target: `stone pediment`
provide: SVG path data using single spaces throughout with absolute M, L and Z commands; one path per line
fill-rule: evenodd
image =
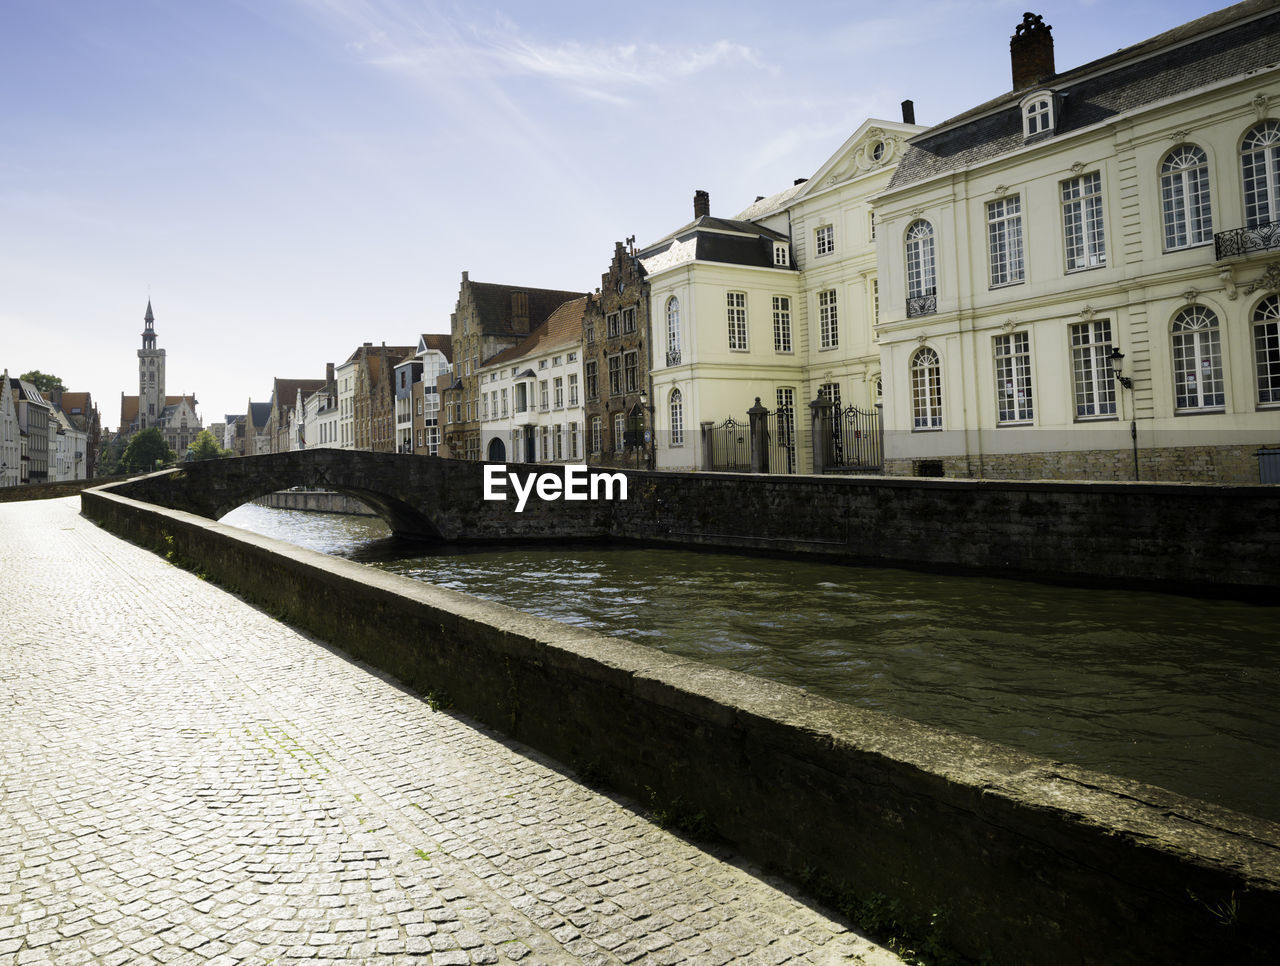
M 874 126 L 857 133 L 827 163 L 814 179 L 819 187 L 825 188 L 847 181 L 871 171 L 890 166 L 900 158 L 905 146 L 905 140 L 901 133 Z

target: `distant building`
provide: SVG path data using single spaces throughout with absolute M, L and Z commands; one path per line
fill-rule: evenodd
M 83 456 L 77 458 L 80 464 L 77 468 L 75 478 L 90 479 L 97 475 L 99 452 L 102 441 L 102 430 L 99 412 L 89 392 L 57 392 L 51 401 L 60 408 L 75 428 L 84 434 Z
M 6 487 L 19 485 L 22 480 L 22 438 L 18 415 L 17 392 L 6 368 L 0 378 L 0 486 Z
M 202 428 L 197 411 L 198 402 L 194 395 L 166 396 L 166 350 L 158 348 L 151 303 L 148 299 L 142 336 L 142 346 L 137 352 L 139 364 L 139 395 L 121 395 L 120 433 L 127 438 L 144 429 L 158 426 L 167 444 L 180 458 Z
M 50 480 L 50 423 L 53 418 L 52 407 L 32 383 L 21 379 L 10 379 L 10 385 L 16 407 L 21 448 L 20 455 L 21 472 L 19 482 L 23 484 L 40 483 Z
M 479 368 L 495 355 L 523 341 L 565 302 L 583 297 L 584 293 L 542 289 L 471 281 L 464 270 L 455 310 L 451 317 L 453 360 L 453 377 L 444 393 L 444 435 L 442 455 L 472 460 L 482 460 L 481 433 L 481 390 L 478 377 Z
M 418 381 L 413 384 L 411 393 L 412 415 L 413 452 L 422 455 L 439 455 L 441 439 L 441 397 L 438 383 L 451 372 L 452 344 L 450 336 L 441 334 L 422 334 L 419 340 L 416 357 L 422 364 L 422 371 Z

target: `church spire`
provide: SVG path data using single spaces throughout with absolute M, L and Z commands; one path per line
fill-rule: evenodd
M 148 297 L 147 309 L 144 318 L 148 328 L 151 328 L 154 322 L 154 317 L 150 300 Z

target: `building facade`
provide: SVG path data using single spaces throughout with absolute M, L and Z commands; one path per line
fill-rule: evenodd
M 478 372 L 482 365 L 499 353 L 520 343 L 544 323 L 551 314 L 565 302 L 584 297 L 582 293 L 470 281 L 468 272 L 463 272 L 456 308 L 451 317 L 453 377 L 443 395 L 444 421 L 442 455 L 473 460 L 482 459 L 481 424 L 481 393 Z
M 145 313 L 141 348 L 137 350 L 139 370 L 139 393 L 135 395 L 122 394 L 119 433 L 127 439 L 141 430 L 153 427 L 159 428 L 169 448 L 181 456 L 203 428 L 197 411 L 198 401 L 194 395 L 188 394 L 174 396 L 166 395 L 166 351 L 158 346 L 151 303 L 149 299 Z
M 1010 41 L 1012 91 L 913 138 L 888 188 L 877 201 L 886 463 L 889 473 L 1018 478 L 1076 478 L 1258 482 L 1258 446 L 1280 442 L 1280 64 L 1280 14 L 1272 3 L 1246 1 L 1081 67 L 1055 72 L 1051 27 L 1028 13 Z

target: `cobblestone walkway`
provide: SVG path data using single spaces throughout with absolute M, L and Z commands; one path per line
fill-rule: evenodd
M 437 712 L 382 678 L 161 559 L 107 534 L 80 516 L 74 499 L 0 505 L 0 964 L 166 964 L 178 966 L 284 963 L 474 964 L 865 963 L 883 966 L 901 961 L 726 856 L 711 855 L 660 829 L 616 801 L 579 785 L 551 762 L 452 714 Z

